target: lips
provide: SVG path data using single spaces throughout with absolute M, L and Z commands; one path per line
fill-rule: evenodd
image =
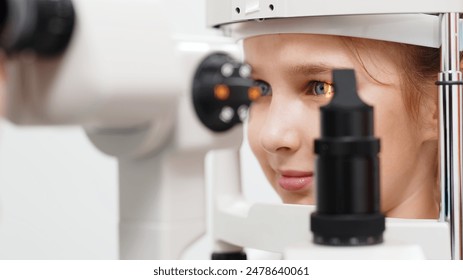
M 288 191 L 297 191 L 310 188 L 312 184 L 313 180 L 313 173 L 311 172 L 293 171 L 283 171 L 282 173 L 281 171 L 281 176 L 278 180 L 278 184 L 284 189 Z

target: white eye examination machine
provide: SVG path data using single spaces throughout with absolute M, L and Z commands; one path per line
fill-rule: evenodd
M 90 141 L 102 152 L 118 159 L 119 169 L 119 259 L 179 259 L 187 248 L 209 230 L 213 239 L 212 259 L 246 259 L 245 247 L 278 253 L 286 259 L 463 259 L 462 205 L 463 201 L 462 107 L 463 81 L 460 66 L 463 33 L 462 23 L 463 1 L 459 0 L 379 0 L 373 1 L 351 0 L 285 0 L 207 0 L 203 29 L 180 33 L 175 30 L 176 17 L 188 17 L 188 11 L 176 11 L 165 0 L 0 0 L 0 47 L 6 55 L 6 118 L 17 125 L 77 125 L 83 127 Z M 248 106 L 262 94 L 250 77 L 252 67 L 242 62 L 241 40 L 254 36 L 279 33 L 326 34 L 381 40 L 441 49 L 441 71 L 435 80 L 439 91 L 439 169 L 441 196 L 440 214 L 437 220 L 386 218 L 376 210 L 327 216 L 322 209 L 329 209 L 330 200 L 312 206 L 248 202 L 242 194 L 239 149 L 243 139 L 242 123 L 246 123 Z M 379 142 L 342 143 L 325 143 L 322 133 L 317 154 L 319 163 L 323 164 L 324 155 L 340 152 L 348 158 L 354 151 L 376 159 L 379 148 Z M 356 87 L 351 84 L 353 72 L 333 71 L 337 87 L 333 105 L 341 106 L 358 99 L 355 92 L 342 89 Z M 376 180 L 362 187 L 378 191 Z M 364 121 L 373 126 L 369 110 Z M 331 184 L 320 176 L 318 184 Z M 372 129 L 364 137 L 372 140 Z M 355 203 L 363 204 L 362 198 L 355 198 Z M 211 153 L 205 166 L 206 155 Z

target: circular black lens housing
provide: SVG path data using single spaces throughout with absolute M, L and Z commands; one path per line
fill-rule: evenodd
M 251 103 L 249 96 L 249 88 L 253 87 L 254 83 L 252 79 L 247 78 L 240 74 L 240 70 L 244 65 L 236 61 L 231 57 L 224 53 L 214 53 L 209 55 L 201 62 L 196 71 L 193 82 L 192 91 L 192 99 L 194 108 L 199 119 L 207 128 L 214 132 L 224 132 L 243 122 L 243 111 L 247 114 L 247 109 Z
M 70 41 L 75 22 L 75 17 L 74 8 L 71 0 L 25 0 L 21 1 L 11 0 L 0 0 L 0 5 L 2 12 L 0 12 L 0 47 L 5 50 L 8 55 L 12 55 L 24 51 L 32 51 L 41 56 L 53 56 L 61 53 L 66 47 Z

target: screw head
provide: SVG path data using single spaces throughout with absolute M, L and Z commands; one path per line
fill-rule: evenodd
M 230 107 L 228 106 L 224 106 L 221 111 L 219 116 L 220 120 L 224 122 L 225 123 L 230 123 L 233 118 L 235 114 L 234 110 Z
M 250 65 L 246 64 L 245 64 L 241 66 L 239 70 L 239 73 L 242 78 L 249 78 L 251 74 L 251 72 L 252 70 Z
M 230 63 L 226 63 L 222 65 L 221 69 L 221 73 L 224 77 L 228 77 L 232 76 L 232 75 L 234 71 L 234 66 Z

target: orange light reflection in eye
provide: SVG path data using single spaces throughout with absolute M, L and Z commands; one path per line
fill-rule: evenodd
M 333 96 L 334 92 L 334 86 L 330 84 L 326 84 L 324 89 L 325 95 L 323 95 L 327 98 L 331 98 Z

